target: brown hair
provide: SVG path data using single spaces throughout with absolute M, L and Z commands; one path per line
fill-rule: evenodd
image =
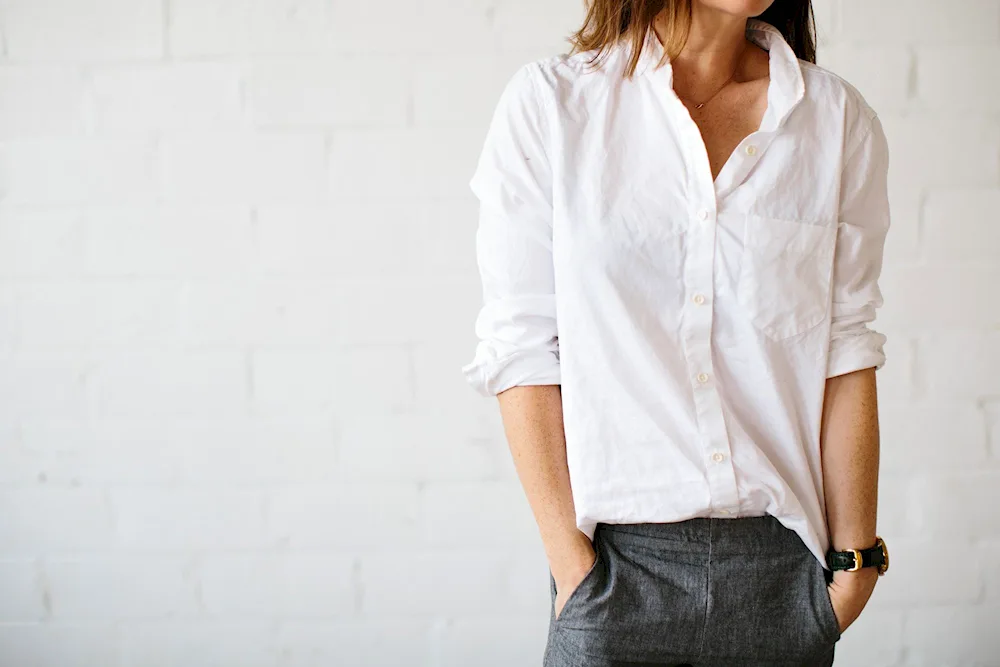
M 621 41 L 629 42 L 631 52 L 624 76 L 631 77 L 639 63 L 640 55 L 648 30 L 662 11 L 667 34 L 664 40 L 665 58 L 673 59 L 680 53 L 686 42 L 691 20 L 691 0 L 587 0 L 587 13 L 582 27 L 569 37 L 573 53 L 596 51 L 588 63 L 598 66 L 610 49 Z M 812 63 L 816 61 L 815 26 L 811 0 L 775 0 L 771 6 L 756 18 L 770 24 L 779 30 L 798 58 Z

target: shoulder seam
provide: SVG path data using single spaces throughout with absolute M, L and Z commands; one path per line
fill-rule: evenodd
M 847 88 L 860 104 L 869 121 L 873 119 L 877 114 L 865 98 L 857 87 L 843 77 L 828 69 L 817 64 L 806 61 L 800 59 L 800 66 L 813 72 L 835 79 Z
M 544 138 L 547 156 L 551 151 L 550 140 L 551 142 L 551 128 L 545 107 L 542 98 L 536 77 L 540 75 L 541 69 L 541 62 L 537 61 L 532 61 L 523 66 L 527 77 L 529 78 L 532 91 L 532 95 L 536 111 L 539 117 L 540 129 Z
M 540 61 L 536 60 L 523 65 L 521 69 L 530 81 L 532 100 L 538 122 L 538 126 L 544 159 L 546 163 L 546 167 L 550 173 L 553 168 L 553 161 L 552 128 L 548 114 L 549 104 L 543 98 L 537 78 L 542 75 L 542 65 Z M 552 194 L 550 190 L 549 195 L 551 201 Z
M 863 146 L 866 139 L 870 136 L 873 131 L 873 125 L 870 121 L 852 147 L 845 152 L 845 158 L 843 162 L 845 166 L 853 159 L 855 153 Z

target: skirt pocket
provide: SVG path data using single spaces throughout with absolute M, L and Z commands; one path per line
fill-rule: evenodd
M 825 568 L 816 559 L 816 567 L 819 571 L 818 581 L 821 585 L 821 589 L 817 591 L 816 598 L 821 626 L 829 639 L 834 642 L 839 641 L 842 635 L 830 595 L 828 583 L 832 580 L 832 572 Z
M 591 567 L 580 582 L 569 595 L 558 615 L 555 615 L 554 605 L 557 592 L 555 581 L 550 572 L 550 576 L 552 583 L 552 592 L 553 620 L 557 623 L 562 622 L 567 616 L 568 611 L 571 615 L 575 607 L 579 604 L 584 603 L 593 580 L 596 576 L 603 561 L 600 550 L 597 546 L 596 541 L 597 537 L 595 534 L 595 551 L 596 557 Z

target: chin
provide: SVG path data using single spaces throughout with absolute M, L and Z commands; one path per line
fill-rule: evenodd
M 760 15 L 772 5 L 775 0 L 694 0 L 694 3 L 702 5 L 706 8 L 741 17 L 754 17 Z

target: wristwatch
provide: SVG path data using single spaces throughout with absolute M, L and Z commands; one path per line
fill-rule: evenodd
M 889 566 L 889 557 L 886 545 L 881 537 L 876 536 L 876 546 L 864 549 L 851 549 L 843 551 L 833 551 L 832 547 L 826 554 L 826 562 L 832 570 L 839 570 L 856 571 L 863 567 L 878 566 L 879 577 L 884 575 Z

